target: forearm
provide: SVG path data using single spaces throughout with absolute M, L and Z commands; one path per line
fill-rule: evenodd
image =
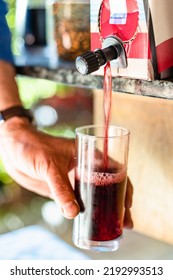
M 4 110 L 10 107 L 17 105 L 21 105 L 21 101 L 19 96 L 18 89 L 15 79 L 15 70 L 12 64 L 9 63 L 2 60 L 0 60 L 0 111 Z

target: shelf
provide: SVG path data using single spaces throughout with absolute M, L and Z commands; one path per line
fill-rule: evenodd
M 39 66 L 33 66 L 17 67 L 17 73 L 19 74 L 33 77 L 38 78 L 51 80 L 56 82 L 80 87 L 85 87 L 93 89 L 97 88 L 98 89 L 103 89 L 103 77 L 101 76 L 91 74 L 83 76 L 76 70 L 73 64 L 68 63 L 63 65 L 58 66 L 57 69 L 50 69 L 42 66 L 38 67 Z M 150 81 L 133 79 L 117 77 L 113 79 L 113 83 L 112 85 L 113 91 L 118 92 L 139 95 L 151 97 L 161 98 L 168 99 L 173 99 L 173 79 L 168 81 L 169 80 L 160 80 Z

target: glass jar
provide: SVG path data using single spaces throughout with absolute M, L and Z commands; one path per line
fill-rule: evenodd
M 90 9 L 89 0 L 59 0 L 54 2 L 53 6 L 54 20 L 54 24 L 55 38 L 57 46 L 57 50 L 59 58 L 67 61 L 73 61 L 79 55 L 89 50 L 90 48 Z

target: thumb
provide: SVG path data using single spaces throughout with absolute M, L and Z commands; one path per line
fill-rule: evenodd
M 80 209 L 80 208 L 75 197 L 75 195 L 69 180 L 68 175 L 68 174 L 59 170 L 59 173 L 56 169 L 56 174 L 55 171 L 49 172 L 48 179 L 47 177 L 47 182 L 53 197 L 64 217 L 71 219 L 75 217 L 79 213 Z

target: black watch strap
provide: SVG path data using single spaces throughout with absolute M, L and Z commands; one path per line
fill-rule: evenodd
M 1 111 L 0 112 L 0 125 L 4 123 L 7 120 L 11 118 L 16 116 L 19 117 L 25 117 L 31 122 L 33 121 L 33 117 L 30 110 L 26 109 L 21 106 L 15 106 L 11 107 L 5 110 Z

